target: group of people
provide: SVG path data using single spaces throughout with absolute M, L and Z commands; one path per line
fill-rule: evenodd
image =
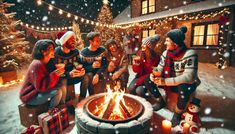
M 75 48 L 75 34 L 71 31 L 57 33 L 56 45 L 52 40 L 45 39 L 37 41 L 32 52 L 33 60 L 29 67 L 25 80 L 20 93 L 20 99 L 25 103 L 29 105 L 40 105 L 49 102 L 49 110 L 61 104 L 66 104 L 66 94 L 67 90 L 74 90 L 74 84 L 81 82 L 80 87 L 80 92 L 79 101 L 85 98 L 88 90 L 90 96 L 94 93 L 96 84 L 105 81 L 106 84 L 115 84 L 119 82 L 122 89 L 126 89 L 126 92 L 144 97 L 146 97 L 147 92 L 151 93 L 158 102 L 152 105 L 155 111 L 165 107 L 166 103 L 158 90 L 159 86 L 165 90 L 170 90 L 179 94 L 175 111 L 172 121 L 174 127 L 176 125 L 180 122 L 180 117 L 186 106 L 191 94 L 196 90 L 196 88 L 200 83 L 197 73 L 198 63 L 198 58 L 195 51 L 187 48 L 184 42 L 187 30 L 186 26 L 179 29 L 173 29 L 166 34 L 167 37 L 164 44 L 166 45 L 166 51 L 160 56 L 153 50 L 160 39 L 159 35 L 145 38 L 142 42 L 141 48 L 133 59 L 132 69 L 136 74 L 135 78 L 127 85 L 129 77 L 128 64 L 128 58 L 126 53 L 120 45 L 120 44 L 113 39 L 106 40 L 105 47 L 100 47 L 100 38 L 98 32 L 91 32 L 87 34 L 87 39 L 89 42 L 89 46 L 80 51 Z

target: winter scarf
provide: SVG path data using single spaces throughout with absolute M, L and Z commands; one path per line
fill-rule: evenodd
M 174 66 L 174 59 L 180 56 L 186 52 L 187 48 L 185 45 L 183 45 L 179 47 L 175 50 L 174 51 L 170 51 L 168 50 L 166 55 L 165 64 L 163 68 L 163 78 L 168 78 L 177 76 L 175 75 Z M 165 86 L 164 89 L 168 89 L 167 90 L 172 88 L 173 87 Z

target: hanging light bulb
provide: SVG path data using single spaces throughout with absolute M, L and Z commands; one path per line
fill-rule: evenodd
M 75 20 L 78 20 L 78 16 L 75 16 Z
M 51 12 L 53 10 L 53 6 L 52 5 L 48 5 L 50 6 L 48 7 Z
M 84 20 L 85 19 L 81 18 L 81 22 L 84 22 Z
M 42 1 L 40 0 L 38 0 L 37 3 L 38 5 L 42 5 Z
M 59 12 L 60 16 L 61 15 L 63 14 L 63 10 L 60 9 Z
M 67 17 L 70 18 L 71 16 L 70 12 L 69 14 L 68 12 Z

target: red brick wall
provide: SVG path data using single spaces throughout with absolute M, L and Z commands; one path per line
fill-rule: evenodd
M 132 0 L 131 3 L 131 16 L 132 18 L 137 17 L 141 15 L 141 0 Z

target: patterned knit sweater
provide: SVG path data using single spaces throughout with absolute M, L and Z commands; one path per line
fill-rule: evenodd
M 29 65 L 27 74 L 24 81 L 23 85 L 20 92 L 20 98 L 23 103 L 25 103 L 29 101 L 39 92 L 45 92 L 54 88 L 59 80 L 59 76 L 54 72 L 49 72 L 47 68 L 46 69 L 46 65 L 39 60 L 33 60 L 31 64 Z
M 90 51 L 88 47 L 87 47 L 83 49 L 80 54 L 81 59 L 83 66 L 85 69 L 86 73 L 89 72 L 93 72 L 95 75 L 96 73 L 100 75 L 103 71 L 104 72 L 107 66 L 107 60 L 105 56 L 106 54 L 106 49 L 102 47 L 100 47 L 95 51 Z M 101 58 L 101 68 L 95 68 L 97 69 L 92 68 L 92 66 L 93 62 L 98 60 L 101 56 L 102 60 Z
M 55 50 L 55 62 L 56 64 L 60 63 L 64 63 L 65 65 L 65 74 L 68 81 L 67 82 L 68 85 L 72 85 L 77 83 L 81 81 L 81 77 L 77 77 L 73 78 L 70 77 L 69 72 L 73 70 L 75 68 L 74 64 L 75 62 L 80 63 L 81 63 L 80 59 L 79 52 L 77 49 L 73 50 L 72 50 L 68 53 L 64 53 L 61 48 L 61 46 L 58 46 Z
M 180 59 L 174 59 L 174 69 L 176 76 L 177 77 L 165 78 L 165 82 L 166 86 L 177 86 L 180 84 L 186 84 L 184 83 L 191 84 L 196 83 L 198 86 L 200 83 L 200 81 L 198 77 L 198 56 L 195 50 L 188 49 L 185 53 L 184 56 Z M 154 68 L 154 70 L 157 70 L 161 72 L 162 73 L 166 73 L 168 72 L 163 72 L 163 68 L 165 64 L 166 54 L 167 54 L 167 50 L 162 53 L 160 62 L 157 67 Z

